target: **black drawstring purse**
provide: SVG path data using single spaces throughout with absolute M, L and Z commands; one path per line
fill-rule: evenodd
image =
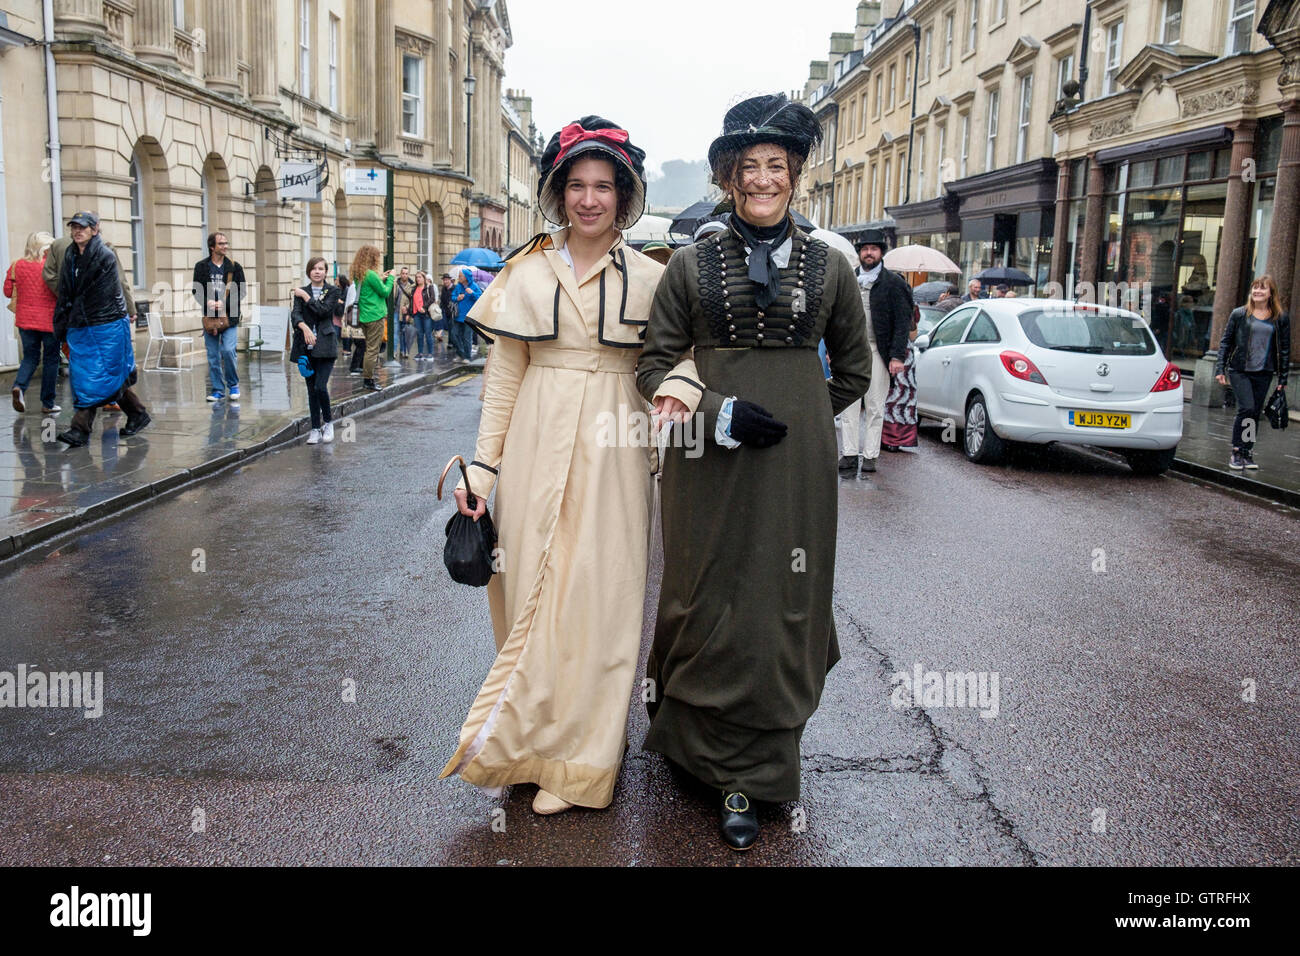
M 494 571 L 494 552 L 497 546 L 497 535 L 491 516 L 486 510 L 477 522 L 457 509 L 446 525 L 447 539 L 444 548 L 444 562 L 453 580 L 459 583 L 482 588 L 488 584 Z M 478 498 L 472 491 L 463 458 L 457 455 L 450 460 L 442 472 L 437 488 L 437 498 L 441 501 L 444 480 L 452 465 L 458 463 L 466 484 L 468 508 L 476 509 Z
M 1271 398 L 1265 405 L 1264 412 L 1273 429 L 1285 429 L 1289 421 L 1289 410 L 1285 390 L 1276 390 Z

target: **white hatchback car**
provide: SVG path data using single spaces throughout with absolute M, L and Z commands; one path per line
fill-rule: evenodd
M 954 423 L 962 432 L 965 455 L 976 463 L 993 463 L 1004 455 L 1008 442 L 1044 443 L 1061 442 L 1100 446 L 1122 454 L 1136 473 L 1159 474 L 1169 468 L 1182 435 L 1183 398 L 1180 370 L 1165 358 L 1144 320 L 1131 311 L 1060 300 L 1011 298 L 973 301 L 954 310 L 928 335 L 918 336 L 915 366 L 918 416 Z

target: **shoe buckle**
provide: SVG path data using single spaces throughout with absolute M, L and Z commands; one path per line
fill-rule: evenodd
M 734 792 L 726 795 L 723 805 L 728 810 L 732 812 L 741 813 L 749 812 L 750 808 L 750 804 L 747 797 L 741 792 Z M 738 807 L 732 806 L 732 798 L 739 797 L 744 803 L 744 807 Z

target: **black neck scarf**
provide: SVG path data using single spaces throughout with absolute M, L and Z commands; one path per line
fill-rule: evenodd
M 748 272 L 749 279 L 756 284 L 756 304 L 760 310 L 768 308 L 780 294 L 780 271 L 772 260 L 773 250 L 781 245 L 789 234 L 790 220 L 788 216 L 775 226 L 765 227 L 754 226 L 746 222 L 737 215 L 733 214 L 730 222 L 750 250 Z

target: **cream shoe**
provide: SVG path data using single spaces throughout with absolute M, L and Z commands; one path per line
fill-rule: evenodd
M 571 809 L 574 805 L 544 790 L 539 788 L 532 805 L 534 812 L 540 815 L 551 815 Z

